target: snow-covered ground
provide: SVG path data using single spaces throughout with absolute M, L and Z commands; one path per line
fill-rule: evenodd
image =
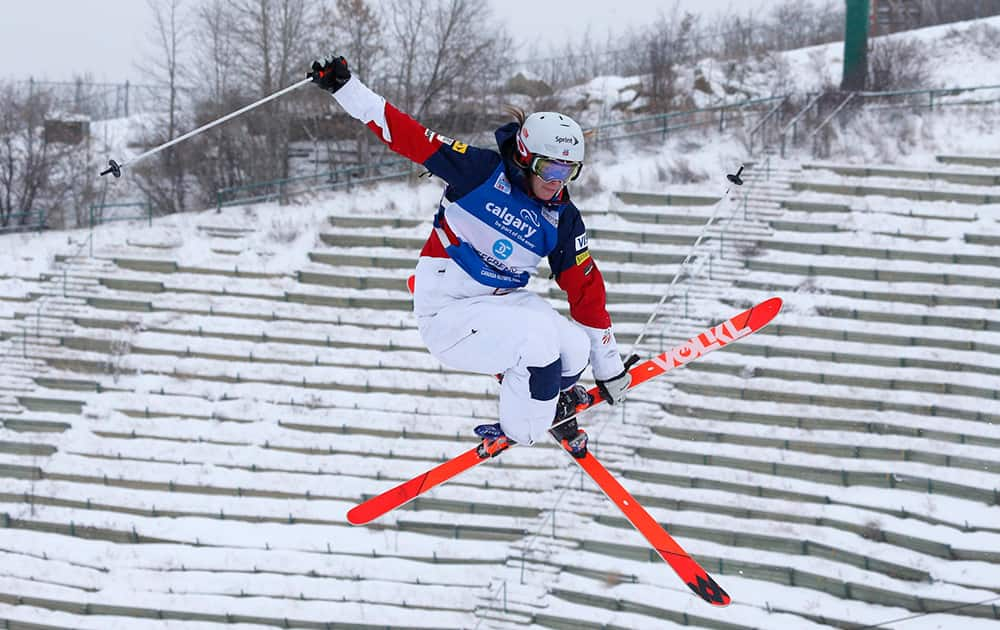
M 428 227 L 346 227 L 328 217 L 423 218 L 439 192 L 433 184 L 390 184 L 281 207 L 264 205 L 169 217 L 154 223 L 104 226 L 91 234 L 96 259 L 90 259 L 87 232 L 7 236 L 5 296 L 16 299 L 45 286 L 38 275 L 52 272 L 53 298 L 5 302 L 4 331 L 16 335 L 1 346 L 8 360 L 47 359 L 45 366 L 8 363 L 3 463 L 6 467 L 3 592 L 24 598 L 2 608 L 5 619 L 78 627 L 143 627 L 131 614 L 206 615 L 176 627 L 207 627 L 233 618 L 253 628 L 287 618 L 292 626 L 325 621 L 443 627 L 505 626 L 523 620 L 543 625 L 582 617 L 635 628 L 678 611 L 703 619 L 762 627 L 822 627 L 824 618 L 876 624 L 916 613 L 868 603 L 894 592 L 934 608 L 994 599 L 1000 544 L 997 507 L 977 493 L 997 487 L 996 376 L 994 352 L 933 345 L 966 333 L 952 326 L 891 323 L 893 313 L 989 320 L 996 308 L 916 305 L 837 296 L 866 282 L 884 293 L 932 292 L 975 304 L 983 289 L 816 277 L 803 293 L 803 275 L 790 270 L 780 326 L 930 341 L 901 347 L 788 334 L 758 336 L 743 343 L 761 352 L 724 352 L 637 393 L 624 418 L 604 412 L 592 420 L 595 448 L 649 508 L 723 583 L 737 602 L 727 611 L 706 610 L 660 563 L 644 561 L 643 542 L 550 448 L 516 449 L 497 462 L 433 491 L 423 509 L 390 514 L 374 529 L 351 529 L 342 515 L 359 498 L 417 473 L 466 444 L 470 420 L 496 413 L 490 379 L 455 374 L 425 355 L 406 309 L 377 310 L 289 303 L 287 295 L 405 301 L 405 267 L 326 266 L 327 274 L 388 279 L 387 288 L 361 290 L 300 283 L 296 271 L 325 269 L 308 254 L 350 253 L 360 260 L 404 261 L 413 247 L 329 245 L 338 238 L 419 239 Z M 776 163 L 773 182 L 750 170 L 754 196 L 844 204 L 853 211 L 813 215 L 757 201 L 745 212 L 735 199 L 724 202 L 722 213 L 837 226 L 833 232 L 772 232 L 744 264 L 774 260 L 782 264 L 998 278 L 992 267 L 768 251 L 766 241 L 890 250 L 917 257 L 941 252 L 941 242 L 887 236 L 930 229 L 958 257 L 996 255 L 995 247 L 965 244 L 963 236 L 994 220 L 997 207 L 953 204 L 957 221 L 916 221 L 902 209 L 946 212 L 952 205 L 778 190 L 778 172 L 799 181 L 858 185 L 867 179 Z M 697 236 L 698 227 L 630 221 L 656 208 L 628 206 L 602 193 L 584 204 L 594 229 Z M 152 312 L 117 312 L 77 303 L 59 347 L 46 340 L 47 310 L 58 304 L 64 282 L 72 295 L 150 303 Z M 655 192 L 655 170 L 671 156 L 655 152 L 621 161 L 606 172 L 624 187 Z M 992 622 L 954 612 L 887 625 L 903 628 L 989 627 Z M 717 300 L 700 298 L 678 325 L 690 329 L 732 310 Z M 82 401 L 82 414 L 55 413 L 12 403 L 17 396 Z M 837 307 L 887 313 L 887 321 L 857 321 L 816 315 Z M 968 192 L 969 185 L 899 180 L 899 187 Z M 731 288 L 716 295 L 735 304 L 765 295 L 760 289 Z M 942 368 L 867 365 L 865 357 L 943 364 Z M 658 285 L 623 283 L 611 292 L 665 291 L 669 272 Z M 23 421 L 64 422 L 60 433 L 25 431 Z M 91 616 L 59 612 L 54 602 L 91 603 Z M 607 262 L 607 273 L 650 272 L 649 265 Z M 679 256 L 684 248 L 653 241 L 639 251 Z M 732 150 L 723 145 L 691 159 L 711 165 Z M 692 206 L 663 213 L 708 218 L 713 206 Z M 53 262 L 56 254 L 77 254 L 64 279 Z M 780 277 L 751 271 L 739 283 L 776 283 Z M 713 184 L 668 189 L 712 196 Z M 772 577 L 791 570 L 800 586 L 780 585 Z M 995 332 L 981 331 L 974 342 L 996 348 Z M 210 236 L 237 226 L 246 232 L 236 240 Z M 795 357 L 799 346 L 805 355 L 844 356 L 835 362 Z M 20 368 L 37 370 L 30 384 L 15 380 Z M 176 262 L 146 271 L 133 261 Z M 427 608 L 415 618 L 402 604 Z M 870 434 L 864 422 L 891 428 Z M 745 412 L 762 421 L 732 422 Z

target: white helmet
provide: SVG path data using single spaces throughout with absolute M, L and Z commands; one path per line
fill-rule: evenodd
M 516 143 L 519 162 L 525 165 L 529 164 L 534 157 L 541 156 L 568 162 L 582 163 L 584 159 L 584 136 L 581 128 L 572 118 L 556 112 L 538 112 L 532 114 L 525 119 L 516 137 Z

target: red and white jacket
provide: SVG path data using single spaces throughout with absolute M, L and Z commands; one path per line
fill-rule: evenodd
M 531 195 L 525 172 L 509 159 L 519 125 L 515 121 L 496 130 L 497 150 L 475 147 L 429 130 L 353 77 L 333 95 L 346 112 L 366 124 L 393 151 L 417 163 L 448 183 L 433 223 L 435 227 L 422 250 L 421 257 L 451 258 L 482 287 L 482 294 L 508 291 L 523 287 L 545 257 L 559 286 L 567 293 L 571 317 L 584 327 L 591 339 L 594 378 L 608 379 L 624 371 L 606 307 L 606 292 L 603 278 L 590 252 L 586 228 L 580 213 L 564 188 L 555 200 L 541 200 Z

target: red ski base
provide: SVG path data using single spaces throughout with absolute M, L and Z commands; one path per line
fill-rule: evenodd
M 646 539 L 659 555 L 677 574 L 694 593 L 710 604 L 721 607 L 729 605 L 731 598 L 715 581 L 663 528 L 643 507 L 589 451 L 583 458 L 572 458 L 594 481 L 630 522 Z M 562 448 L 572 455 L 564 444 Z

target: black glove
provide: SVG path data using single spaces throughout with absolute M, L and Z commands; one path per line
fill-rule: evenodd
M 596 380 L 597 386 L 602 398 L 612 405 L 623 401 L 631 384 L 632 378 L 629 372 L 630 367 L 636 363 L 639 359 L 638 355 L 631 355 L 624 363 L 624 370 L 619 374 L 606 380 Z
M 317 60 L 313 62 L 311 72 L 307 73 L 307 77 L 309 78 L 321 88 L 330 92 L 334 93 L 344 85 L 351 77 L 347 61 L 343 56 L 339 56 L 328 61 L 324 59 L 323 63 Z

